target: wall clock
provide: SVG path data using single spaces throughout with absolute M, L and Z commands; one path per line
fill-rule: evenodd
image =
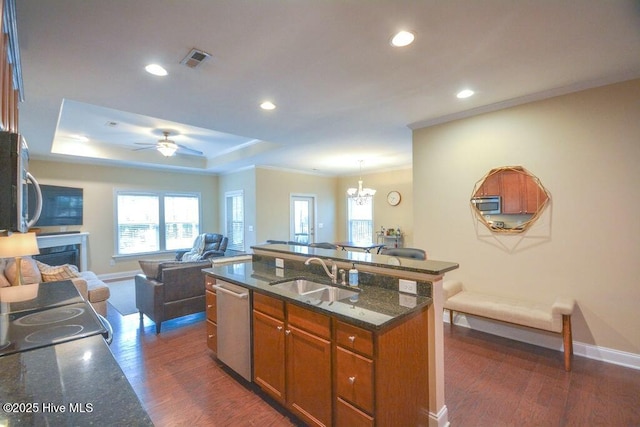
M 397 191 L 392 191 L 388 193 L 387 198 L 387 202 L 392 206 L 396 206 L 400 203 L 401 199 L 401 194 Z

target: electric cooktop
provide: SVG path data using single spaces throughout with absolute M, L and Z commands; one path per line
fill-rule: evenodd
M 94 335 L 101 334 L 106 337 L 108 332 L 104 325 L 90 305 L 84 301 L 75 303 L 35 310 L 0 314 L 0 356 L 53 345 Z

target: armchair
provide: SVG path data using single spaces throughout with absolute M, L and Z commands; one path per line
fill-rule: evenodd
M 155 323 L 156 333 L 160 334 L 161 322 L 191 314 L 205 311 L 205 290 L 202 270 L 211 266 L 210 261 L 204 260 L 197 262 L 177 262 L 171 261 L 158 264 L 155 278 L 150 274 L 136 274 L 135 279 L 136 304 L 141 320 L 144 314 Z
M 196 261 L 210 259 L 210 258 L 224 256 L 228 243 L 228 238 L 218 233 L 205 233 L 200 235 L 195 239 L 193 247 L 191 250 L 183 250 L 176 252 L 176 261 Z

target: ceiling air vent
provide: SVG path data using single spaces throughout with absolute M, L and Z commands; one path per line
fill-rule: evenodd
M 193 48 L 188 54 L 180 63 L 185 65 L 191 68 L 195 68 L 201 64 L 206 59 L 211 56 L 210 54 L 201 50 Z

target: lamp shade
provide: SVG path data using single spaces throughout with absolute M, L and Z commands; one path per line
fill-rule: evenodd
M 9 235 L 0 237 L 0 258 L 19 257 L 39 254 L 38 245 L 35 233 L 13 233 Z

